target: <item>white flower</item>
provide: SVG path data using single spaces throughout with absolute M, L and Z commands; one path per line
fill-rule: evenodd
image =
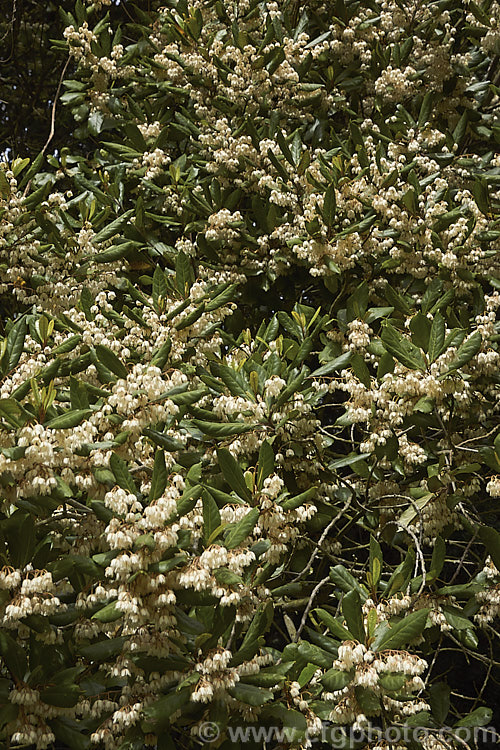
M 265 397 L 276 397 L 282 390 L 286 385 L 286 381 L 277 375 L 272 376 L 264 382 L 264 393 Z

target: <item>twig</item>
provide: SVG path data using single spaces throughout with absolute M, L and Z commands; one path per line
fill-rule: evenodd
M 68 504 L 86 514 L 91 514 L 92 510 L 86 506 L 79 502 L 71 498 L 65 498 L 64 501 L 65 504 Z
M 458 651 L 459 650 L 466 654 L 472 658 L 485 664 L 488 666 L 491 664 L 496 667 L 500 666 L 500 662 L 495 660 L 488 659 L 487 657 L 484 657 L 478 653 L 473 651 L 465 646 L 459 641 L 450 633 L 448 633 L 448 637 L 459 647 Z M 448 649 L 442 649 L 443 651 Z
M 452 585 L 458 575 L 464 564 L 465 558 L 469 551 L 469 550 L 476 538 L 479 531 L 476 529 L 473 535 L 467 544 L 458 564 L 448 585 Z
M 463 441 L 455 446 L 456 448 L 460 448 L 464 445 L 468 444 L 468 443 L 483 439 L 483 440 L 491 435 L 498 430 L 498 425 L 495 425 L 489 432 L 483 435 L 483 434 L 480 435 Z
M 435 649 L 433 657 L 428 669 L 427 674 L 424 680 L 424 689 L 426 688 L 430 678 L 431 674 L 439 653 L 443 639 L 443 637 L 441 634 L 438 645 Z M 419 696 L 424 690 L 421 689 L 418 693 Z
M 328 576 L 320 581 L 315 587 L 310 595 L 309 600 L 305 609 L 298 629 L 292 642 L 296 642 L 299 638 L 307 620 L 308 615 L 313 603 L 315 597 L 318 592 L 322 586 L 326 583 L 330 581 L 330 577 Z
M 419 559 L 422 572 L 422 580 L 421 584 L 417 593 L 417 597 L 419 596 L 425 587 L 426 581 L 426 573 L 425 562 L 422 550 L 420 544 L 419 540 L 416 535 L 409 527 L 402 524 L 398 522 L 398 526 L 411 536 L 414 542 L 417 552 L 417 560 L 415 566 L 415 570 L 414 574 L 416 577 L 418 566 L 418 561 Z M 421 532 L 421 526 L 420 529 Z
M 41 152 L 42 156 L 44 154 L 48 146 L 54 135 L 55 131 L 55 117 L 57 102 L 59 97 L 60 91 L 62 84 L 69 62 L 71 58 L 69 56 L 62 71 L 52 106 L 51 121 L 51 126 L 48 138 Z M 29 180 L 25 188 L 23 194 L 25 198 L 29 191 L 31 184 L 31 180 Z
M 225 647 L 226 650 L 230 650 L 233 639 L 235 634 L 236 626 L 236 621 L 235 621 L 232 626 L 228 641 Z
M 473 711 L 476 704 L 481 701 L 483 693 L 485 689 L 490 678 L 493 666 L 493 647 L 492 640 L 490 635 L 487 631 L 485 634 L 488 639 L 490 655 L 490 660 L 483 683 L 475 699 L 472 709 Z
M 16 21 L 17 5 L 17 0 L 13 0 L 12 9 L 11 19 L 4 34 L 0 39 L 0 43 L 2 44 L 11 31 L 14 36 L 14 25 Z M 14 43 L 14 41 L 12 38 L 11 49 L 8 57 L 4 59 L 0 60 L 0 64 L 4 64 L 8 62 L 12 56 Z
M 301 572 L 291 581 L 294 582 L 299 581 L 310 569 L 316 557 L 321 546 L 333 525 L 339 520 L 350 505 L 352 501 L 350 497 L 345 503 L 343 507 L 327 526 L 316 544 L 312 554 L 308 562 Z
M 68 66 L 71 58 L 70 55 L 66 61 L 66 62 L 62 71 L 52 106 L 51 121 L 51 126 L 49 135 L 47 140 L 43 148 L 41 153 L 44 154 L 48 146 L 54 135 L 55 131 L 55 116 L 57 103 L 59 96 L 63 80 Z

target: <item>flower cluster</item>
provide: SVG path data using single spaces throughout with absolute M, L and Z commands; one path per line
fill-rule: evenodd
M 368 719 L 356 699 L 356 687 L 369 688 L 378 699 L 369 715 L 376 716 L 382 711 L 397 720 L 403 716 L 409 716 L 429 708 L 426 703 L 412 694 L 421 691 L 423 687 L 421 676 L 428 666 L 426 661 L 410 653 L 402 651 L 383 651 L 374 653 L 362 644 L 348 641 L 339 646 L 338 657 L 333 663 L 333 669 L 349 673 L 351 678 L 348 685 L 328 696 L 336 705 L 330 715 L 330 721 L 342 724 L 348 723 L 362 727 Z M 394 699 L 389 695 L 394 689 L 386 682 L 384 687 L 384 676 L 388 675 L 400 677 L 398 691 L 405 694 L 405 700 Z
M 0 742 L 45 748 L 54 743 L 112 749 L 155 744 L 166 735 L 185 745 L 187 726 L 195 740 L 215 709 L 223 743 L 232 716 L 249 723 L 275 716 L 293 728 L 292 748 L 306 747 L 325 719 L 360 728 L 374 715 L 396 722 L 436 708 L 424 691 L 447 669 L 446 639 L 453 640 L 454 658 L 475 658 L 476 628 L 488 631 L 500 611 L 497 532 L 491 527 L 492 503 L 500 494 L 498 418 L 500 197 L 495 57 L 498 53 L 498 2 L 452 6 L 397 0 L 322 3 L 188 0 L 144 7 L 89 0 L 67 15 L 61 37 L 72 62 L 61 99 L 77 122 L 68 148 L 43 153 L 33 166 L 20 157 L 0 163 L 0 305 L 5 313 L 0 341 L 0 459 L 2 564 L 0 586 L 2 681 Z

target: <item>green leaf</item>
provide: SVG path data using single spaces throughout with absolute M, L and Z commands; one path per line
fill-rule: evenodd
M 316 608 L 314 612 L 329 630 L 334 637 L 343 641 L 351 639 L 351 633 L 340 623 L 338 619 L 322 608 Z
M 412 336 L 412 340 L 415 345 L 426 351 L 428 350 L 429 339 L 431 328 L 431 323 L 425 315 L 419 312 L 410 320 L 410 329 Z
M 414 500 L 411 504 L 401 515 L 397 521 L 403 526 L 407 526 L 416 518 L 419 513 L 428 503 L 434 497 L 433 493 L 428 492 L 421 497 Z
M 455 634 L 459 641 L 468 648 L 475 650 L 478 648 L 479 643 L 479 639 L 474 629 L 472 628 L 465 628 L 461 629 L 455 630 Z
M 248 399 L 250 392 L 250 385 L 246 378 L 242 372 L 238 372 L 229 367 L 218 362 L 212 361 L 210 364 L 210 368 L 213 375 L 224 383 L 232 395 Z
M 151 550 L 155 549 L 156 544 L 154 538 L 154 537 L 151 533 L 147 533 L 141 535 L 135 539 L 133 546 L 134 551 L 142 549 L 147 549 Z
M 182 250 L 177 254 L 176 265 L 176 286 L 179 292 L 184 298 L 188 296 L 191 285 L 194 278 L 191 261 L 189 257 Z
M 388 597 L 397 592 L 403 591 L 406 587 L 411 577 L 415 561 L 415 553 L 414 548 L 410 547 L 403 562 L 399 565 L 396 568 L 390 577 L 384 589 L 384 596 Z
M 289 497 L 282 501 L 281 505 L 283 510 L 287 511 L 294 510 L 300 506 L 308 502 L 314 498 L 317 493 L 317 486 L 313 486 L 296 496 Z
M 398 292 L 388 283 L 384 290 L 384 294 L 387 300 L 391 306 L 398 310 L 406 315 L 409 315 L 411 311 L 411 307 L 408 301 L 407 302 L 407 297 L 402 295 Z M 424 309 L 423 312 L 427 312 Z
M 311 157 L 310 152 L 307 150 L 302 152 L 302 155 L 299 162 L 297 166 L 297 175 L 302 176 L 311 163 Z
M 373 307 L 368 310 L 365 317 L 364 321 L 369 325 L 373 322 L 383 317 L 390 316 L 394 311 L 394 306 L 388 307 Z
M 461 145 L 460 144 L 465 134 L 467 128 L 468 116 L 468 109 L 465 109 L 455 127 L 452 135 L 454 143 Z
M 240 545 L 252 532 L 258 520 L 260 513 L 259 508 L 252 508 L 246 515 L 242 517 L 238 523 L 234 527 L 230 529 L 225 538 L 224 545 L 229 549 L 233 549 Z
M 483 214 L 488 215 L 491 209 L 490 206 L 490 199 L 488 187 L 484 179 L 477 178 L 474 183 L 473 190 L 474 198 L 477 205 Z
M 188 686 L 178 691 L 172 692 L 162 697 L 158 700 L 146 707 L 144 711 L 147 726 L 151 725 L 151 729 L 160 732 L 170 724 L 170 716 L 181 709 L 188 703 L 191 691 Z
M 439 299 L 435 303 L 431 308 L 430 311 L 431 314 L 435 314 L 436 312 L 447 308 L 450 303 L 454 300 L 455 294 L 455 289 L 451 288 Z
M 92 414 L 92 410 L 88 409 L 76 409 L 57 416 L 47 422 L 44 423 L 44 427 L 52 429 L 69 429 L 77 426 L 78 425 Z
M 0 630 L 0 653 L 9 672 L 19 680 L 23 680 L 25 674 L 27 669 L 27 657 L 24 649 L 9 635 L 5 632 Z
M 151 482 L 151 487 L 149 495 L 149 503 L 161 497 L 167 485 L 167 472 L 165 462 L 165 458 L 163 450 L 157 450 L 155 454 L 153 472 Z
M 399 175 L 399 169 L 395 168 L 385 177 L 381 184 L 381 188 L 387 188 L 395 185 L 398 179 Z
M 439 682 L 431 685 L 429 692 L 429 702 L 434 719 L 441 725 L 444 723 L 450 708 L 450 687 L 444 682 Z
M 77 334 L 70 337 L 60 345 L 56 347 L 51 351 L 53 356 L 69 352 L 75 349 L 77 345 L 81 342 L 82 338 L 81 334 Z
M 346 309 L 347 321 L 349 322 L 355 319 L 362 319 L 366 312 L 368 304 L 369 294 L 369 290 L 367 282 L 363 281 L 349 297 L 346 304 Z
M 185 554 L 180 554 L 172 557 L 166 560 L 161 561 L 157 563 L 150 564 L 148 570 L 150 572 L 164 574 L 185 563 L 186 562 L 186 558 Z M 196 504 L 197 498 L 194 501 Z M 181 516 L 181 513 L 178 514 Z
M 447 595 L 445 596 L 451 595 L 458 598 L 472 598 L 478 591 L 482 590 L 482 584 L 476 583 L 467 583 L 465 584 L 460 584 L 440 587 L 437 591 L 438 594 Z
M 357 352 L 353 352 L 351 358 L 351 367 L 354 373 L 360 382 L 367 388 L 369 388 L 371 383 L 371 376 L 363 357 Z
M 242 682 L 238 682 L 233 687 L 228 689 L 229 694 L 238 701 L 251 706 L 261 706 L 273 699 L 274 696 L 272 691 L 267 689 L 248 684 Z
M 117 609 L 117 601 L 113 601 L 105 606 L 97 612 L 93 614 L 91 619 L 97 620 L 98 622 L 107 623 L 113 622 L 123 617 L 123 612 Z
M 89 402 L 87 390 L 84 383 L 70 375 L 70 398 L 72 409 L 81 410 L 89 410 Z
M 430 122 L 431 115 L 433 107 L 434 93 L 435 92 L 429 91 L 424 95 L 422 102 L 419 114 L 418 121 L 418 127 L 421 128 L 427 123 Z
M 395 357 L 404 365 L 410 369 L 417 370 L 424 370 L 426 366 L 425 360 L 419 348 L 402 335 L 392 326 L 388 323 L 384 321 L 382 327 L 381 339 L 387 351 Z
M 452 627 L 455 630 L 474 630 L 474 625 L 468 618 L 464 617 L 462 611 L 458 608 L 447 605 L 443 605 L 442 608 L 444 614 L 447 621 Z
M 155 351 L 152 357 L 151 361 L 151 365 L 163 369 L 168 359 L 169 354 L 171 349 L 172 343 L 170 337 L 160 348 Z
M 284 182 L 288 181 L 289 176 L 286 170 L 283 166 L 281 162 L 276 156 L 273 151 L 269 147 L 267 154 L 268 157 L 278 173 Z
M 479 707 L 458 721 L 455 725 L 455 727 L 476 727 L 488 725 L 491 721 L 493 714 L 492 708 L 484 707 Z
M 298 392 L 300 387 L 308 374 L 309 374 L 309 370 L 304 365 L 299 374 L 294 378 L 288 384 L 281 392 L 275 400 L 273 405 L 273 409 L 277 410 L 293 397 Z
M 128 255 L 131 251 L 136 249 L 140 243 L 133 241 L 128 241 L 114 245 L 102 252 L 91 256 L 93 262 L 98 263 L 107 263 L 122 259 Z
M 482 337 L 480 332 L 477 331 L 465 341 L 462 344 L 457 351 L 446 372 L 449 373 L 460 368 L 470 361 L 478 352 L 482 343 Z
M 95 349 L 98 360 L 109 370 L 120 378 L 125 379 L 127 378 L 128 372 L 126 368 L 115 354 L 107 347 L 103 345 L 96 345 Z
M 25 410 L 23 406 L 14 398 L 5 398 L 0 400 L 0 417 L 4 419 L 15 428 L 19 427 L 27 421 L 32 419 L 33 415 Z
M 348 351 L 328 362 L 316 370 L 310 376 L 315 378 L 327 375 L 336 370 L 341 369 L 345 369 L 350 362 L 352 356 L 352 352 Z
M 327 669 L 331 667 L 333 660 L 333 655 L 331 651 L 328 651 L 314 644 L 307 641 L 300 641 L 298 644 L 298 654 L 305 663 L 313 663 L 323 668 Z M 283 659 L 285 659 L 285 653 L 283 653 Z
M 360 454 L 350 454 L 343 458 L 336 459 L 328 464 L 328 468 L 333 471 L 347 466 L 352 466 L 368 457 L 372 455 L 371 453 L 364 453 Z
M 215 310 L 230 302 L 235 300 L 236 292 L 238 285 L 236 284 L 232 284 L 223 291 L 218 294 L 205 304 L 205 311 L 210 312 Z
M 107 638 L 104 640 L 79 648 L 78 652 L 86 659 L 96 662 L 104 661 L 121 653 L 124 645 L 127 641 L 127 636 L 121 636 L 116 638 Z
M 271 601 L 265 602 L 267 603 L 260 604 L 255 615 L 252 620 L 243 640 L 241 647 L 244 648 L 250 644 L 254 644 L 260 636 L 267 632 L 273 621 L 273 606 Z M 242 662 L 236 661 L 233 665 L 233 660 L 231 660 L 231 665 L 234 666 Z
M 277 141 L 282 153 L 291 166 L 295 168 L 295 163 L 291 152 L 287 142 L 281 131 L 282 130 L 278 130 L 276 137 Z
M 42 171 L 41 168 L 44 162 L 44 156 L 42 152 L 40 152 L 33 161 L 31 165 L 24 175 L 22 179 L 19 183 L 19 189 L 22 191 L 30 179 L 36 174 Z
M 375 632 L 375 637 L 371 647 L 373 651 L 378 651 L 390 649 L 400 649 L 408 644 L 423 632 L 430 609 L 420 609 L 406 616 L 399 622 L 395 624 L 383 622 L 378 626 Z
M 40 697 L 43 702 L 49 705 L 58 707 L 69 708 L 75 706 L 78 701 L 81 691 L 77 684 L 62 684 L 48 687 L 40 691 Z
M 129 209 L 129 210 L 105 226 L 92 238 L 92 243 L 96 246 L 119 233 L 127 224 L 130 218 L 134 215 L 135 209 Z
M 485 546 L 494 563 L 498 570 L 500 570 L 500 532 L 493 528 L 488 526 L 481 526 L 478 533 L 479 537 Z
M 269 714 L 273 721 L 279 720 L 282 724 L 287 744 L 292 743 L 295 745 L 299 743 L 303 740 L 307 732 L 307 723 L 306 718 L 303 713 L 282 704 L 274 704 L 263 711 L 269 711 Z M 308 665 L 311 668 L 317 669 L 316 665 Z
M 373 586 L 376 587 L 378 583 L 383 564 L 383 557 L 380 545 L 373 534 L 370 537 L 370 570 Z
M 423 413 L 424 414 L 428 414 L 434 411 L 434 405 L 435 407 L 434 399 L 426 397 L 421 397 L 414 406 L 414 411 Z
M 201 497 L 203 488 L 199 485 L 195 485 L 195 486 L 185 489 L 181 497 L 177 501 L 177 515 L 181 517 L 192 511 L 200 497 Z
M 207 436 L 212 437 L 222 438 L 244 433 L 255 429 L 257 425 L 250 425 L 242 422 L 226 423 L 209 422 L 204 420 L 194 419 L 191 421 L 194 426 Z
M 255 685 L 261 687 L 276 687 L 280 685 L 280 683 L 284 682 L 286 678 L 285 674 L 282 674 L 278 672 L 269 672 L 262 670 L 260 672 L 252 674 L 243 674 L 240 679 L 243 683 Z
M 112 453 L 110 457 L 109 464 L 111 471 L 112 471 L 118 485 L 132 494 L 136 494 L 137 490 L 135 484 L 129 471 L 126 462 L 115 453 Z
M 364 643 L 365 639 L 365 631 L 363 621 L 363 617 L 360 598 L 358 593 L 356 590 L 352 590 L 345 594 L 342 600 L 342 612 L 346 621 L 349 631 L 357 641 Z
M 428 354 L 430 362 L 434 362 L 437 358 L 444 350 L 445 334 L 446 328 L 444 319 L 440 312 L 437 312 L 433 319 L 430 330 L 428 348 Z
M 446 558 L 446 544 L 441 536 L 437 536 L 435 540 L 430 567 L 429 574 L 432 580 L 437 578 L 441 572 Z
M 213 574 L 217 581 L 221 583 L 229 586 L 233 586 L 243 584 L 243 580 L 241 576 L 226 568 L 219 568 L 213 570 Z
M 261 445 L 259 451 L 257 478 L 257 487 L 260 491 L 262 489 L 264 480 L 274 471 L 275 463 L 275 457 L 273 449 L 269 441 L 268 440 L 264 440 Z
M 168 452 L 175 452 L 183 449 L 184 445 L 179 441 L 169 435 L 148 428 L 144 428 L 143 434 L 151 439 L 156 444 Z
M 103 112 L 99 110 L 96 110 L 89 116 L 88 121 L 88 129 L 90 134 L 97 137 L 102 130 L 105 118 L 105 116 Z
M 204 536 L 206 543 L 217 528 L 221 526 L 221 519 L 218 506 L 214 499 L 208 491 L 204 488 L 202 495 L 203 511 Z
M 378 683 L 386 690 L 392 692 L 396 692 L 400 690 L 404 685 L 409 678 L 404 674 L 386 672 L 386 673 L 379 674 Z
M 224 448 L 217 449 L 218 462 L 225 480 L 236 494 L 243 499 L 251 502 L 252 494 L 246 484 L 243 472 L 237 461 L 228 450 Z
M 159 311 L 160 300 L 166 300 L 168 292 L 167 284 L 163 270 L 157 265 L 153 274 L 152 295 L 153 302 L 156 310 Z
M 335 585 L 339 587 L 343 591 L 347 593 L 353 590 L 357 591 L 363 602 L 367 599 L 368 593 L 348 571 L 343 565 L 340 564 L 330 568 L 330 578 Z
M 324 195 L 324 199 L 322 215 L 325 223 L 327 227 L 331 227 L 334 225 L 336 216 L 336 200 L 335 187 L 332 183 L 327 189 Z
M 5 697 L 2 701 L 2 705 L 0 709 L 0 730 L 3 730 L 6 725 L 12 722 L 15 722 L 19 714 L 20 706 L 16 704 L 6 702 L 7 698 Z M 6 178 L 4 177 L 4 178 L 6 182 Z
M 88 750 L 90 747 L 90 736 L 82 734 L 81 727 L 71 720 L 63 718 L 50 720 L 50 726 L 59 742 L 64 746 L 69 747 L 73 750 Z
M 348 685 L 353 679 L 351 673 L 334 668 L 332 668 L 325 673 L 320 679 L 321 682 L 328 691 L 337 691 L 342 689 Z
M 34 517 L 30 514 L 25 514 L 18 510 L 10 519 L 16 522 L 12 532 L 6 534 L 9 542 L 10 562 L 17 568 L 23 568 L 31 559 L 36 546 L 35 525 Z
M 5 353 L 2 359 L 2 372 L 5 374 L 10 373 L 18 363 L 23 351 L 27 328 L 26 319 L 24 316 L 13 324 L 7 336 Z

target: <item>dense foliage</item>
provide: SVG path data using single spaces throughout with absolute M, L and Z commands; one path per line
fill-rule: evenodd
M 263 747 L 262 741 L 236 741 L 229 730 L 237 726 L 284 727 L 287 740 L 266 747 L 307 747 L 326 723 L 355 728 L 409 724 L 428 728 L 423 750 L 464 746 L 463 729 L 491 723 L 499 665 L 496 619 L 500 611 L 500 535 L 497 527 L 500 490 L 499 377 L 500 233 L 499 3 L 495 0 L 356 0 L 262 1 L 176 0 L 126 5 L 121 24 L 107 14 L 109 2 L 77 1 L 50 53 L 62 65 L 70 58 L 58 105 L 72 126 L 72 146 L 0 164 L 0 302 L 6 316 L 0 350 L 0 599 L 1 613 L 0 737 L 5 747 L 138 749 L 197 748 L 203 721 L 215 722 L 214 748 Z

